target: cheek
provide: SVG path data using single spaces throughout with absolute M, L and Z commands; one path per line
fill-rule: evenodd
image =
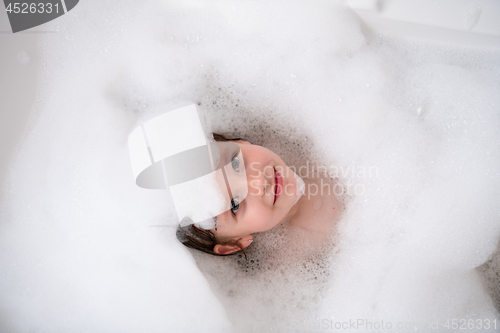
M 273 211 L 267 207 L 262 205 L 252 213 L 252 224 L 256 232 L 266 231 L 270 229 L 280 222 L 279 221 Z
M 249 160 L 260 164 L 261 168 L 268 164 L 269 163 L 272 152 L 264 148 L 264 147 L 252 145 L 252 146 L 242 148 L 242 150 Z M 248 148 L 245 151 L 244 148 Z

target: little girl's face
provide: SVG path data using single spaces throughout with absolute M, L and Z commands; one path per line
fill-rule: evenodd
M 241 238 L 247 237 L 253 233 L 269 230 L 285 220 L 297 198 L 297 180 L 294 174 L 278 155 L 266 148 L 240 140 L 236 142 L 240 148 L 244 161 L 248 185 L 248 194 L 245 199 L 232 209 L 217 216 L 217 227 L 211 230 L 219 242 L 236 241 Z M 281 192 L 276 185 L 281 183 L 280 174 L 282 178 L 282 187 Z

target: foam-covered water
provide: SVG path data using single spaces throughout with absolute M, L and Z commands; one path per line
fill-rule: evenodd
M 499 241 L 500 135 L 500 59 L 498 51 L 473 50 L 389 40 L 369 31 L 343 3 L 283 1 L 200 2 L 196 1 L 86 1 L 50 25 L 59 32 L 43 36 L 44 64 L 40 75 L 38 102 L 30 124 L 30 130 L 12 164 L 3 193 L 0 241 L 0 311 L 2 331 L 152 331 L 324 331 L 326 322 L 358 321 L 444 323 L 446 319 L 498 320 L 498 314 L 475 269 L 489 259 Z M 301 233 L 282 226 L 258 236 L 248 251 L 248 263 L 243 257 L 221 258 L 191 253 L 175 240 L 174 229 L 149 226 L 169 223 L 174 216 L 167 192 L 140 189 L 134 185 L 126 145 L 127 135 L 137 123 L 163 111 L 185 105 L 194 100 L 210 115 L 214 131 L 235 133 L 278 152 L 289 165 L 321 164 L 341 169 L 338 181 L 354 191 L 345 195 L 345 208 L 329 244 L 309 242 Z M 498 269 L 498 260 L 492 260 L 490 272 Z M 489 289 L 499 288 L 492 279 Z

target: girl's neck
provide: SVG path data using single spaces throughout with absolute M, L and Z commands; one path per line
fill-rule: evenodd
M 289 222 L 291 226 L 295 226 L 315 233 L 327 233 L 338 219 L 341 209 L 341 204 L 333 190 L 333 184 L 324 179 L 312 179 L 304 178 L 306 189 L 304 194 L 291 209 L 285 220 Z

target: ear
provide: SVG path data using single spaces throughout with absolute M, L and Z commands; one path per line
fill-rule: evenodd
M 218 254 L 225 255 L 235 252 L 240 250 L 240 248 L 236 246 L 234 245 L 226 245 L 216 244 L 213 249 L 214 252 Z M 242 247 L 241 248 L 245 248 L 251 244 L 253 240 L 253 236 L 252 235 L 248 235 L 237 240 L 238 244 Z

